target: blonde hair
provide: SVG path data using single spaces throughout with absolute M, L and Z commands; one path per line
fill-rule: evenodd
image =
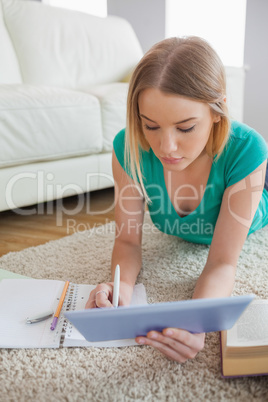
M 146 201 L 150 202 L 144 186 L 141 165 L 140 150 L 149 151 L 150 147 L 143 133 L 138 104 L 140 92 L 148 88 L 156 88 L 165 93 L 175 94 L 206 103 L 210 106 L 212 112 L 221 118 L 219 122 L 214 123 L 206 147 L 206 152 L 212 159 L 215 155 L 219 156 L 223 150 L 228 138 L 230 127 L 230 121 L 225 97 L 226 91 L 226 83 L 224 67 L 219 57 L 212 47 L 203 39 L 194 36 L 179 38 L 175 37 L 164 40 L 156 44 L 145 54 L 136 67 L 132 75 L 130 82 L 127 103 L 127 122 L 125 148 L 125 160 L 129 168 L 135 184 L 139 182 Z

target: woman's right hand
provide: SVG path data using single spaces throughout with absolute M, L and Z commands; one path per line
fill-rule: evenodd
M 90 295 L 85 307 L 86 309 L 91 308 L 96 308 L 113 307 L 112 303 L 114 283 L 110 282 L 108 283 L 103 283 L 99 284 L 96 288 L 91 291 Z M 119 306 L 125 306 L 130 304 L 132 296 L 133 291 L 133 287 L 125 282 L 121 281 L 120 280 L 119 299 Z

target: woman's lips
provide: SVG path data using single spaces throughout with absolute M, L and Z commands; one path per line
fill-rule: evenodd
M 161 159 L 164 163 L 171 164 L 175 164 L 180 162 L 183 158 L 184 157 L 176 158 L 169 158 L 161 157 Z

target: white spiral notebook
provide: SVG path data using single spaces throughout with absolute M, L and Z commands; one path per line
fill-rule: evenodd
M 137 345 L 134 339 L 128 339 L 90 343 L 64 318 L 64 312 L 72 310 L 83 310 L 90 293 L 95 287 L 95 285 L 74 284 L 70 283 L 56 328 L 53 332 L 50 328 L 53 317 L 44 321 L 33 324 L 26 324 L 27 317 L 38 315 L 45 311 L 51 310 L 56 311 L 57 305 L 63 289 L 65 282 L 53 280 L 23 279 L 3 279 L 0 283 L 0 348 L 47 348 L 72 347 L 88 347 L 92 346 L 97 347 L 119 347 L 124 346 Z M 135 285 L 131 304 L 147 304 L 146 292 L 143 284 Z

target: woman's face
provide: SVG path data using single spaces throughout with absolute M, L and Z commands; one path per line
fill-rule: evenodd
M 139 97 L 139 111 L 144 134 L 148 142 L 154 153 L 167 170 L 178 171 L 184 170 L 199 158 L 206 154 L 205 149 L 213 124 L 220 120 L 220 116 L 213 115 L 210 108 L 207 104 L 189 99 L 181 96 L 165 93 L 157 89 L 151 88 L 142 91 Z

